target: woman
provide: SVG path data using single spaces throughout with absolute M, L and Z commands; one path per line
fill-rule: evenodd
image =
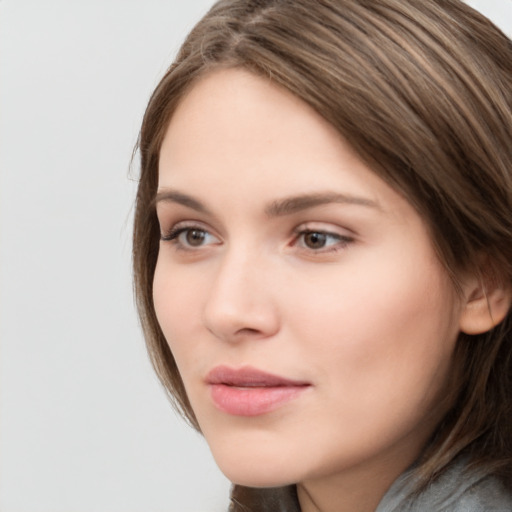
M 222 0 L 195 27 L 149 101 L 140 136 L 141 169 L 134 228 L 134 273 L 139 312 L 155 369 L 181 412 L 205 437 L 221 469 L 234 483 L 231 510 L 371 511 L 412 510 L 512 510 L 512 344 L 510 322 L 512 267 L 512 43 L 491 23 L 458 0 Z

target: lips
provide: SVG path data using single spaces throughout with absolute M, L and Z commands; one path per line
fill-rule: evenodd
M 275 375 L 247 366 L 238 369 L 234 369 L 226 366 L 218 366 L 208 373 L 206 381 L 210 389 L 211 397 L 216 407 L 222 411 L 232 415 L 241 416 L 256 416 L 268 413 L 278 408 L 297 397 L 312 385 L 308 382 L 289 379 Z

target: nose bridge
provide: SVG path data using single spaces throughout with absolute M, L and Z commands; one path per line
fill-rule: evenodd
M 211 286 L 204 309 L 204 322 L 207 328 L 216 336 L 225 340 L 234 340 L 240 338 L 242 334 L 263 337 L 273 334 L 278 327 L 278 318 L 272 299 L 272 291 L 268 286 L 268 275 L 272 270 L 261 251 L 243 245 L 228 247 L 218 262 L 215 278 L 211 282 Z

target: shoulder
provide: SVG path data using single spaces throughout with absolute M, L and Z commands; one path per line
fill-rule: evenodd
M 399 478 L 384 497 L 376 511 L 377 512 L 512 512 L 512 492 L 508 490 L 494 477 L 468 472 L 463 462 L 454 463 L 451 468 L 422 492 L 418 494 L 411 494 L 415 482 L 408 473 Z
M 450 510 L 454 512 L 512 512 L 512 494 L 505 489 L 498 480 L 493 477 L 487 477 L 482 479 L 473 485 L 466 489 L 457 502 L 453 504 Z

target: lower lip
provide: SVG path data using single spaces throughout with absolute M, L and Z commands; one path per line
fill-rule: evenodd
M 229 414 L 239 416 L 258 416 L 275 410 L 281 406 L 297 397 L 310 386 L 287 386 L 265 387 L 238 387 L 221 384 L 214 384 L 210 386 L 212 399 L 217 408 Z

